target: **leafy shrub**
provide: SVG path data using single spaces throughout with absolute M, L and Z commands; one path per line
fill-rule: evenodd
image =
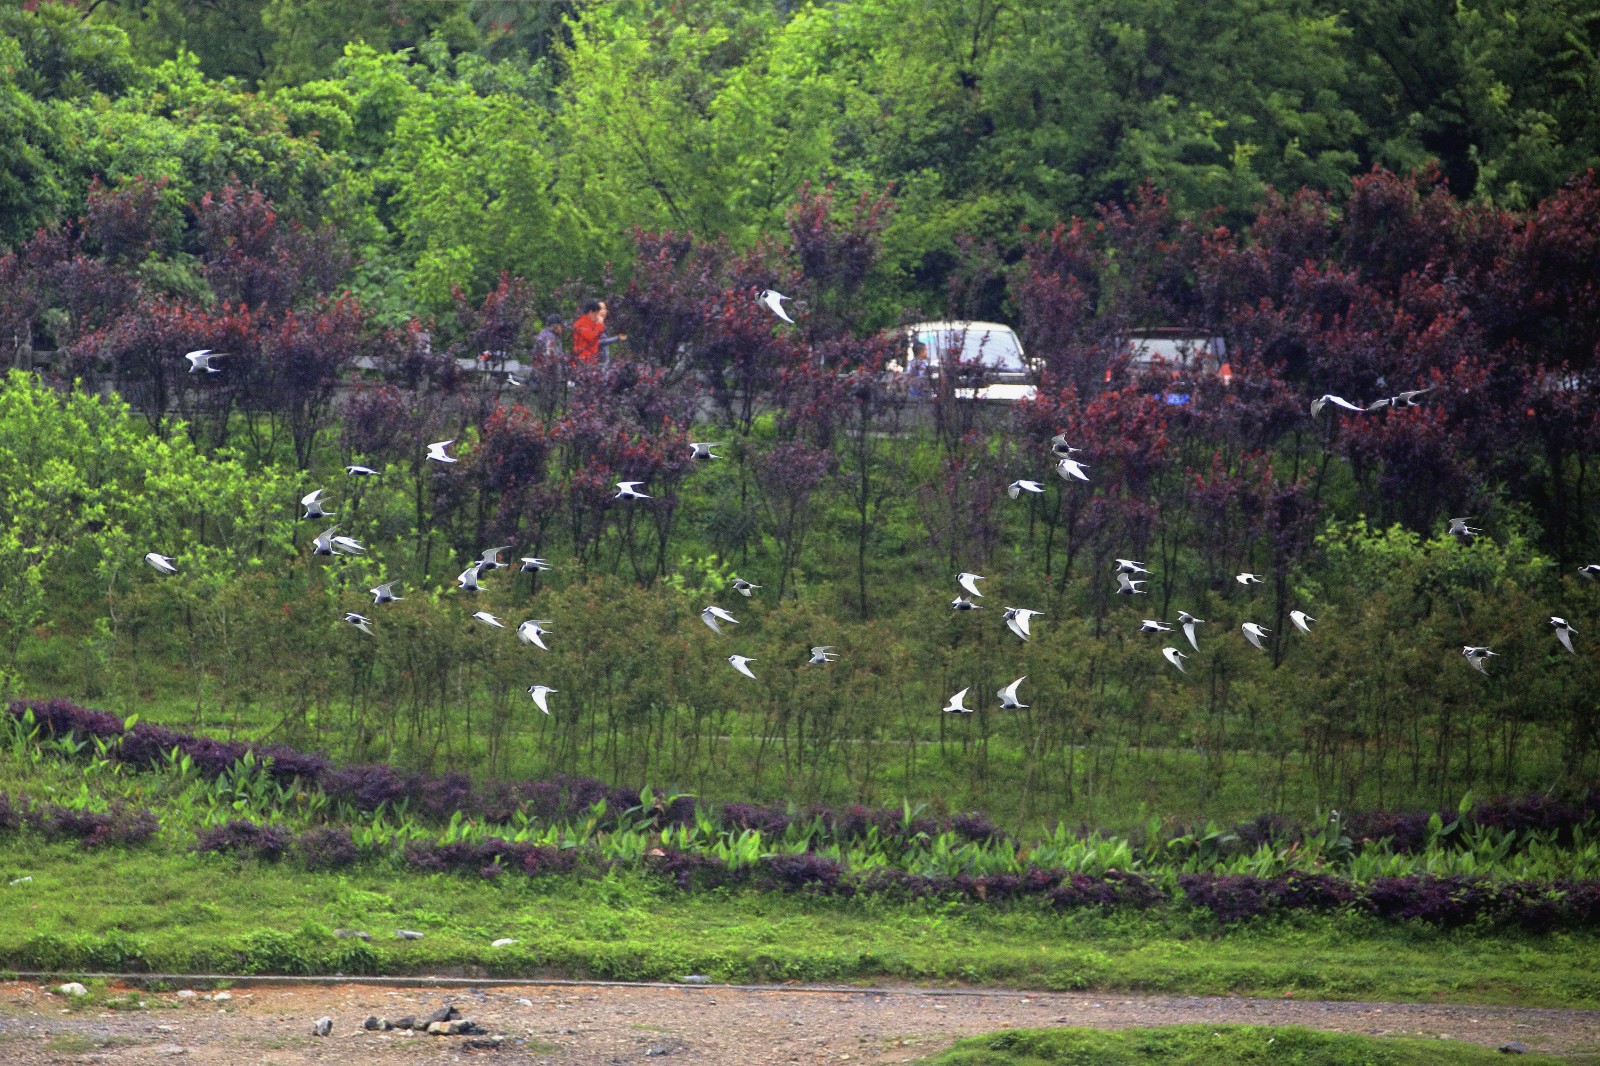
M 336 827 L 319 827 L 300 834 L 293 843 L 293 852 L 308 869 L 317 870 L 341 869 L 352 865 L 360 859 L 360 851 L 348 829 Z
M 385 805 L 395 806 L 410 793 L 409 781 L 386 764 L 352 764 L 327 771 L 322 774 L 318 783 L 330 800 L 345 803 L 359 811 L 372 812 Z
M 163 765 L 172 751 L 181 751 L 188 735 L 145 723 L 139 723 L 134 728 L 123 733 L 115 754 L 119 761 L 141 769 L 152 769 Z
M 1370 912 L 1382 918 L 1394 920 L 1418 920 L 1448 928 L 1467 925 L 1489 912 L 1497 901 L 1496 894 L 1484 878 L 1419 876 L 1409 877 L 1377 878 L 1367 885 L 1363 902 Z
M 1281 907 L 1291 910 L 1334 911 L 1352 904 L 1358 897 L 1357 887 L 1350 881 L 1326 874 L 1297 871 L 1290 871 L 1278 879 L 1274 890 L 1277 902 Z
M 964 895 L 977 900 L 998 902 L 1047 893 L 1059 884 L 1062 876 L 1061 871 L 1050 871 L 1033 867 L 1021 874 L 999 874 L 976 876 L 960 874 L 953 878 L 953 886 Z
M 850 896 L 854 894 L 854 886 L 845 879 L 845 869 L 840 863 L 811 852 L 798 854 L 782 854 L 765 857 L 757 865 L 753 884 L 762 889 L 789 892 L 803 891 L 821 894 Z
M 19 718 L 31 710 L 35 722 L 45 734 L 54 739 L 74 735 L 81 740 L 92 738 L 111 738 L 121 735 L 123 728 L 122 720 L 112 713 L 85 709 L 63 698 L 38 701 L 13 701 L 8 711 Z
M 413 779 L 414 810 L 426 817 L 445 821 L 457 810 L 473 810 L 474 798 L 470 779 L 464 774 L 456 772 L 447 774 L 441 777 Z
M 725 862 L 714 856 L 677 849 L 656 848 L 645 854 L 644 865 L 647 870 L 671 880 L 676 887 L 683 890 L 713 888 L 731 883 L 734 879 Z
M 1509 798 L 1498 797 L 1474 806 L 1465 819 L 1469 824 L 1506 831 L 1555 833 L 1558 843 L 1568 847 L 1573 841 L 1575 828 L 1600 818 L 1600 790 L 1591 790 L 1581 798 L 1571 802 L 1543 794 Z
M 1179 885 L 1190 905 L 1209 909 L 1218 920 L 1225 925 L 1260 917 L 1274 910 L 1276 900 L 1269 880 L 1248 875 L 1215 876 L 1203 874 L 1184 874 L 1179 876 Z
M 255 858 L 267 861 L 278 861 L 289 848 L 290 836 L 285 831 L 271 826 L 263 827 L 247 820 L 231 820 L 224 825 L 201 834 L 195 849 L 197 853 L 229 854 L 244 858 Z
M 1344 819 L 1344 829 L 1357 847 L 1388 840 L 1390 849 L 1398 853 L 1410 853 L 1424 850 L 1429 840 L 1429 825 L 1432 814 L 1425 811 L 1403 812 L 1354 812 Z M 1455 820 L 1453 811 L 1445 821 Z
M 578 857 L 574 851 L 550 847 L 534 847 L 525 845 L 520 847 L 518 854 L 518 864 L 524 873 L 530 876 L 540 876 L 571 872 L 577 867 Z
M 23 822 L 50 840 L 77 839 L 83 848 L 93 848 L 109 844 L 128 846 L 146 842 L 158 832 L 160 827 L 158 817 L 148 809 L 134 810 L 120 803 L 107 812 L 94 812 L 53 804 L 27 807 Z
M 1111 870 L 1098 879 L 1084 874 L 1071 874 L 1044 894 L 1044 898 L 1057 910 L 1077 909 L 1091 906 L 1107 910 L 1124 907 L 1136 909 L 1146 909 L 1162 901 L 1166 896 L 1156 882 L 1140 874 L 1125 871 Z
M 948 829 L 967 841 L 978 843 L 1009 841 L 1011 836 L 1000 829 L 983 813 L 974 811 L 954 815 L 947 822 Z
M 490 838 L 485 840 L 441 842 L 416 841 L 406 846 L 404 856 L 409 866 L 430 872 L 474 872 L 483 877 L 486 869 L 496 870 L 488 878 L 498 877 L 504 869 L 518 869 L 530 876 L 569 873 L 576 869 L 579 858 L 574 850 L 510 842 L 500 838 Z
M 786 811 L 770 806 L 735 803 L 727 803 L 722 806 L 722 825 L 742 830 L 753 830 L 761 832 L 764 837 L 781 838 L 787 831 L 793 820 Z
M 1273 845 L 1304 840 L 1304 831 L 1281 814 L 1264 813 L 1249 821 L 1234 825 L 1232 832 L 1247 850 L 1253 850 L 1263 845 Z

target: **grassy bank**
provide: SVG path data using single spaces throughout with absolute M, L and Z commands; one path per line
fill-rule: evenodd
M 460 972 L 510 976 L 560 975 L 663 980 L 700 972 L 724 981 L 912 981 L 963 982 L 1058 989 L 1093 988 L 1191 993 L 1600 1007 L 1600 939 L 1592 934 L 1527 935 L 1382 924 L 1357 915 L 1297 916 L 1224 932 L 1201 914 L 1056 914 L 1040 908 L 825 899 L 738 890 L 686 895 L 642 874 L 597 879 L 501 877 L 493 880 L 358 869 L 339 874 L 180 852 L 96 850 L 15 837 L 0 850 L 0 874 L 32 881 L 0 889 L 0 964 L 19 969 L 377 974 Z M 336 938 L 334 929 L 364 929 L 373 942 Z M 398 928 L 422 931 L 422 941 L 396 941 Z M 503 936 L 519 942 L 503 949 L 489 946 Z
M 1107 1032 L 1088 1029 L 1020 1030 L 968 1038 L 924 1062 L 925 1066 L 1065 1066 L 1089 1062 L 1101 1066 L 1140 1066 L 1154 1062 L 1167 1066 L 1231 1066 L 1235 1064 L 1314 1066 L 1433 1066 L 1465 1066 L 1502 1061 L 1503 1057 L 1491 1049 L 1458 1043 L 1413 1038 L 1331 1034 L 1298 1027 L 1187 1025 Z M 1526 1055 L 1515 1060 L 1530 1065 L 1596 1061 L 1594 1057 Z

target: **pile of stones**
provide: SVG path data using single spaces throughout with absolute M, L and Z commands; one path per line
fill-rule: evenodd
M 498 1048 L 504 1040 L 503 1036 L 492 1033 L 472 1020 L 465 1018 L 455 1006 L 447 1005 L 424 1017 L 404 1016 L 393 1020 L 375 1015 L 367 1017 L 362 1024 L 363 1029 L 369 1031 L 394 1031 L 411 1032 L 443 1037 L 464 1036 L 469 1037 L 464 1046 L 470 1050 Z M 333 1020 L 330 1016 L 318 1020 L 314 1028 L 314 1034 L 321 1036 L 331 1032 Z

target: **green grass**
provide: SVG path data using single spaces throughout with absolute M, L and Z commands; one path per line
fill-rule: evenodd
M 1094 988 L 1187 993 L 1600 1007 L 1600 935 L 1571 933 L 1540 937 L 1383 924 L 1355 915 L 1301 916 L 1221 933 L 1208 916 L 1191 913 L 1058 915 L 1035 907 L 850 901 L 739 890 L 686 894 L 641 874 L 593 879 L 422 875 L 369 866 L 338 874 L 153 849 L 88 851 L 11 836 L 0 849 L 0 879 L 32 875 L 32 884 L 0 889 L 0 966 L 17 970 L 390 974 L 455 972 L 486 975 L 666 979 L 702 972 L 722 981 L 870 982 L 900 980 L 1060 989 Z M 332 936 L 335 928 L 362 929 L 374 936 L 372 944 Z M 426 939 L 409 943 L 392 939 L 396 928 L 420 929 Z M 508 949 L 488 946 L 500 936 L 521 941 Z
M 1497 1051 L 1475 1045 L 1414 1038 L 1334 1034 L 1293 1026 L 1184 1025 L 1110 1032 L 1078 1028 L 1010 1031 L 964 1039 L 938 1055 L 920 1061 L 926 1066 L 1160 1066 L 1229 1066 L 1233 1064 L 1308 1066 L 1465 1066 L 1506 1061 Z M 1594 1056 L 1569 1057 L 1532 1054 L 1511 1060 L 1531 1066 L 1600 1061 Z

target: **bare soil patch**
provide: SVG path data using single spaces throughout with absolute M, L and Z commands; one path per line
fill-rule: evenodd
M 563 1066 L 603 1066 L 649 1062 L 742 1066 L 816 1066 L 848 1062 L 902 1063 L 931 1054 L 963 1036 L 1004 1029 L 1075 1025 L 1110 1029 L 1184 1023 L 1296 1024 L 1336 1032 L 1429 1036 L 1493 1046 L 1518 1040 L 1537 1052 L 1600 1052 L 1600 1011 L 1507 1007 L 964 990 L 960 995 L 910 987 L 806 992 L 773 988 L 509 985 L 490 989 L 389 988 L 363 984 L 236 986 L 226 1002 L 137 991 L 116 1009 L 70 1007 L 65 998 L 33 983 L 0 983 L 0 1061 L 13 1066 L 78 1063 L 302 1066 L 310 1063 L 527 1062 Z M 364 1031 L 366 1017 L 424 1016 L 449 1002 L 474 1022 L 506 1038 L 497 1050 L 468 1049 L 467 1038 Z M 335 1020 L 329 1037 L 312 1036 L 315 1021 L 327 1015 Z

